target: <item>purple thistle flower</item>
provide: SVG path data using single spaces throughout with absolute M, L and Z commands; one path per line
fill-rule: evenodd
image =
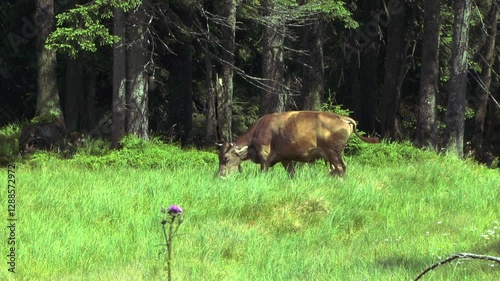
M 171 205 L 168 210 L 168 212 L 169 214 L 174 216 L 179 215 L 183 213 L 183 209 L 180 207 L 176 205 Z

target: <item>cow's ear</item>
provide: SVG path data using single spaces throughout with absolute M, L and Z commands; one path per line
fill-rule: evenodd
M 235 152 L 238 156 L 242 156 L 243 154 L 247 152 L 248 148 L 248 146 L 244 146 L 244 147 L 239 148 L 235 150 Z

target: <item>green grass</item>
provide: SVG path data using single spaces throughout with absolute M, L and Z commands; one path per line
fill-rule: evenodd
M 72 160 L 61 160 L 46 154 L 36 154 L 31 161 L 18 165 L 16 172 L 17 192 L 17 262 L 15 275 L 7 272 L 4 261 L 0 275 L 0 280 L 166 280 L 164 240 L 161 225 L 161 207 L 176 204 L 184 208 L 184 219 L 173 245 L 173 280 L 412 280 L 428 266 L 453 254 L 461 252 L 500 256 L 500 172 L 476 164 L 413 149 L 407 144 L 382 144 L 359 149 L 346 159 L 348 167 L 344 179 L 330 177 L 323 163 L 299 166 L 295 179 L 290 180 L 282 167 L 278 165 L 265 174 L 261 174 L 254 163 L 244 163 L 244 173 L 222 180 L 214 177 L 217 162 L 215 153 L 180 150 L 172 146 L 141 147 L 97 156 L 77 155 Z M 421 280 L 500 280 L 500 265 L 478 260 L 461 260 L 438 267 Z M 6 209 L 6 193 L 4 188 L 1 194 L 1 206 Z M 2 236 L 8 237 L 5 227 Z M 6 172 L 2 171 L 6 183 Z

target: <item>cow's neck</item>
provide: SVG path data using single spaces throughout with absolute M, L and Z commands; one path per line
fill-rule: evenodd
M 241 147 L 250 145 L 253 135 L 256 126 L 254 124 L 248 131 L 241 135 L 235 140 L 235 144 Z

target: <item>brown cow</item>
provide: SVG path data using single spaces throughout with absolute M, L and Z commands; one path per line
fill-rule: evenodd
M 232 143 L 227 142 L 220 144 L 219 157 L 219 176 L 224 177 L 238 169 L 241 171 L 241 161 L 250 160 L 261 165 L 261 170 L 266 171 L 280 161 L 292 178 L 294 174 L 294 168 L 291 161 L 309 162 L 322 158 L 330 164 L 330 173 L 342 176 L 345 172 L 346 165 L 342 158 L 342 152 L 353 131 L 361 140 L 370 143 L 378 143 L 380 139 L 376 137 L 370 138 L 359 135 L 356 129 L 356 122 L 351 118 L 327 112 L 301 111 L 292 111 L 288 112 L 267 114 L 263 116 L 245 133 L 240 136 Z

